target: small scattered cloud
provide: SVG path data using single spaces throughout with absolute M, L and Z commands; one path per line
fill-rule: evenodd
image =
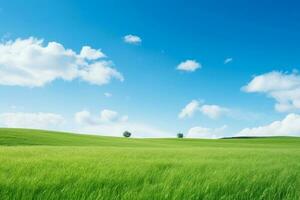
M 227 58 L 224 60 L 224 64 L 227 64 L 233 61 L 233 58 Z
M 201 138 L 214 139 L 219 138 L 224 136 L 224 131 L 226 130 L 227 126 L 228 125 L 224 125 L 224 126 L 217 128 L 210 128 L 199 126 L 193 127 L 190 129 L 189 130 L 187 135 L 186 136 L 186 137 L 191 138 Z
M 296 71 L 291 73 L 286 73 L 275 71 L 270 72 L 261 75 L 255 76 L 253 78 L 246 86 L 242 87 L 242 91 L 250 93 L 260 93 L 265 94 L 270 97 L 276 100 L 275 109 L 279 112 L 289 112 L 294 111 L 300 109 L 300 75 Z
M 197 100 L 193 100 L 185 106 L 181 111 L 178 116 L 178 117 L 182 119 L 182 118 L 191 117 L 195 114 L 194 113 L 198 111 L 199 109 L 200 104 Z
M 1 125 L 6 127 L 23 128 L 31 128 L 48 129 L 57 128 L 61 126 L 65 121 L 65 120 L 61 115 L 53 113 L 40 113 L 42 112 L 36 113 L 32 113 L 14 112 L 11 112 L 7 113 L 1 113 L 0 116 L 0 123 Z
M 190 72 L 194 72 L 196 70 L 201 68 L 203 66 L 195 60 L 185 60 L 187 61 L 182 62 L 177 66 L 177 70 L 185 71 Z
M 125 118 L 122 117 L 119 117 L 119 116 L 118 112 L 106 109 L 105 109 L 101 111 L 100 116 L 100 121 L 104 122 L 108 122 L 123 121 L 121 120 Z
M 127 121 L 128 117 L 129 116 L 124 115 L 122 116 L 117 112 L 112 110 L 106 109 L 105 109 L 101 111 L 99 116 L 92 116 L 90 112 L 86 110 L 85 110 L 75 113 L 75 121 L 80 124 L 93 125 L 95 125 L 103 123 L 122 122 Z
M 238 136 L 300 136 L 300 115 L 291 113 L 286 116 L 283 120 L 279 121 L 275 121 L 267 125 L 263 126 L 256 127 L 250 128 L 246 128 L 240 131 L 237 135 Z
M 108 84 L 113 79 L 124 81 L 123 75 L 114 68 L 112 61 L 102 60 L 98 60 L 105 58 L 105 54 L 99 49 L 94 49 L 88 46 L 83 46 L 79 55 L 71 49 L 66 49 L 62 44 L 55 42 L 50 42 L 45 45 L 43 40 L 32 37 L 25 39 L 20 39 L 12 40 L 0 43 L 0 85 L 31 87 L 41 87 L 55 80 L 60 79 L 67 81 L 71 81 L 75 79 L 79 79 L 95 85 L 101 85 Z
M 199 109 L 202 114 L 207 116 L 212 119 L 216 119 L 220 117 L 222 115 L 229 112 L 229 110 L 230 109 L 226 108 L 216 105 L 202 105 Z
M 135 35 L 132 35 L 131 34 L 124 36 L 124 37 L 123 39 L 125 43 L 134 44 L 139 44 L 143 41 L 142 40 L 139 36 Z
M 75 114 L 74 119 L 75 117 L 75 121 L 77 124 L 84 125 L 88 125 L 92 126 L 93 125 L 97 125 L 99 120 L 99 119 L 96 118 L 92 116 L 90 112 L 86 110 L 81 110 L 83 111 L 80 111 L 76 113 Z
M 108 92 L 106 92 L 105 91 L 104 96 L 108 98 L 113 96 L 112 95 L 112 94 Z
M 212 105 L 204 104 L 202 105 L 199 101 L 195 100 L 193 100 L 185 106 L 181 111 L 178 116 L 181 119 L 188 117 L 192 117 L 196 112 L 199 112 L 208 117 L 212 119 L 216 119 L 223 115 L 228 113 L 230 111 L 228 108 L 222 107 L 218 105 Z

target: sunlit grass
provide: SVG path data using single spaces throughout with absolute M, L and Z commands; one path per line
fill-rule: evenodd
M 88 136 L 28 130 L 8 129 L 0 129 L 0 181 L 0 199 L 129 199 L 266 199 L 300 199 L 300 138 L 282 138 L 211 140 L 149 139 L 115 138 Z

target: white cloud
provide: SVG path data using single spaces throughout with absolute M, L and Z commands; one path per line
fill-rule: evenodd
M 84 80 L 92 84 L 98 85 L 102 85 L 107 84 L 111 81 L 112 78 L 115 78 L 121 81 L 124 81 L 124 79 L 121 73 L 119 73 L 116 69 L 109 67 L 111 66 L 111 62 L 103 61 L 98 61 L 98 62 L 91 64 L 90 64 L 88 68 L 80 70 L 78 75 Z
M 129 35 L 124 36 L 124 42 L 131 44 L 139 44 L 143 41 L 142 40 L 139 36 L 135 35 L 133 35 L 129 34 Z
M 187 60 L 183 62 L 182 62 L 177 66 L 177 70 L 180 70 L 189 72 L 193 72 L 199 68 L 203 67 L 201 65 L 201 64 L 194 60 Z
M 178 117 L 182 119 L 182 118 L 191 117 L 197 112 L 200 112 L 208 117 L 212 119 L 216 119 L 225 114 L 229 112 L 229 109 L 216 105 L 206 105 L 208 104 L 201 105 L 199 101 L 195 100 L 193 100 L 185 106 L 179 114 Z
M 279 121 L 275 121 L 268 125 L 251 128 L 246 128 L 240 131 L 237 135 L 238 136 L 300 136 L 300 115 L 296 114 L 288 114 L 283 120 Z
M 223 126 L 219 128 L 209 128 L 198 126 L 194 127 L 189 130 L 187 136 L 185 137 L 192 138 L 208 138 L 213 139 L 223 137 L 224 131 L 227 127 L 225 124 L 224 126 Z
M 119 118 L 119 114 L 115 111 L 110 110 L 106 109 L 105 109 L 101 111 L 100 116 L 100 120 L 104 122 L 110 122 L 117 121 Z
M 233 61 L 233 58 L 227 58 L 224 60 L 224 64 L 227 64 Z
M 91 47 L 87 46 L 83 46 L 81 50 L 80 55 L 83 58 L 85 58 L 89 60 L 97 60 L 97 59 L 106 57 L 106 56 L 100 49 L 96 50 L 97 49 L 92 49 Z
M 213 119 L 217 119 L 218 118 L 222 115 L 228 112 L 229 110 L 229 109 L 221 107 L 222 106 L 214 105 L 204 105 L 200 107 L 200 112 L 205 115 Z
M 40 128 L 42 129 L 57 128 L 65 122 L 64 118 L 60 115 L 51 113 L 29 113 L 15 112 L 12 112 L 8 113 L 4 113 L 0 114 L 0 124 L 1 124 L 6 127 L 27 128 Z
M 247 85 L 242 88 L 243 91 L 248 92 L 254 92 L 263 93 L 272 98 L 276 99 L 275 109 L 280 112 L 285 112 L 292 111 L 296 109 L 300 109 L 300 76 L 296 71 L 290 74 L 274 71 L 269 73 L 268 73 L 257 76 L 254 77 Z
M 86 110 L 85 110 L 75 113 L 75 120 L 78 124 L 91 125 L 95 125 L 103 123 L 123 122 L 126 121 L 127 121 L 128 117 L 128 116 L 125 115 L 121 116 L 120 115 L 118 112 L 111 110 L 105 109 L 100 112 L 100 116 L 96 117 L 97 116 L 92 116 L 90 112 Z
M 112 97 L 112 94 L 108 92 L 104 93 L 104 96 L 110 98 L 108 97 Z
M 99 123 L 97 122 L 98 120 L 92 117 L 92 116 L 89 111 L 84 110 L 76 113 L 75 114 L 75 122 L 79 124 L 92 125 Z
M 133 137 L 166 137 L 175 136 L 167 132 L 159 129 L 145 124 L 128 122 L 128 116 L 126 115 L 121 116 L 115 111 L 103 110 L 99 117 L 91 115 L 89 111 L 82 111 L 75 114 L 75 120 L 80 127 L 80 131 L 93 134 L 112 136 L 121 136 L 125 130 L 130 131 L 133 135 Z
M 79 55 L 71 49 L 65 49 L 62 44 L 55 42 L 49 42 L 46 46 L 42 40 L 31 37 L 27 39 L 17 39 L 14 41 L 8 41 L 0 44 L 0 84 L 4 85 L 32 87 L 40 87 L 57 79 L 69 81 L 76 79 L 81 79 L 91 84 L 100 85 L 107 84 L 113 78 L 123 81 L 124 79 L 121 73 L 112 67 L 112 62 L 110 61 L 98 60 L 106 56 L 99 50 L 93 49 L 88 46 L 83 46 Z
M 196 100 L 193 100 L 185 106 L 179 114 L 178 116 L 179 118 L 192 117 L 197 110 L 199 110 L 200 103 Z
M 243 87 L 244 91 L 249 92 L 268 92 L 284 90 L 295 88 L 298 88 L 300 85 L 300 77 L 296 72 L 291 74 L 288 74 L 276 71 L 275 71 L 257 76 L 254 77 L 247 85 Z

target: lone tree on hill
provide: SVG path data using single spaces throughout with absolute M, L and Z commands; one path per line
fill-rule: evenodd
M 184 134 L 183 136 L 183 133 L 177 133 L 177 138 L 183 138 Z
M 126 130 L 123 134 L 123 136 L 128 138 L 129 137 L 131 136 L 131 133 L 127 131 Z

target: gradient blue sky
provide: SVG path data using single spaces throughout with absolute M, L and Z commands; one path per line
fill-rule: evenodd
M 245 92 L 241 88 L 249 83 L 256 76 L 278 71 L 283 76 L 294 76 L 298 81 L 299 75 L 295 70 L 299 69 L 300 61 L 300 3 L 296 1 L 222 1 L 218 0 L 206 1 L 138 1 L 39 1 L 35 0 L 21 1 L 12 0 L 8 1 L 0 0 L 0 33 L 2 45 L 9 40 L 35 38 L 44 39 L 44 44 L 53 41 L 60 43 L 67 49 L 71 49 L 79 53 L 82 46 L 88 45 L 96 49 L 101 49 L 114 64 L 115 68 L 125 77 L 123 82 L 114 79 L 104 85 L 93 85 L 80 80 L 66 81 L 58 79 L 39 87 L 29 87 L 0 85 L 0 113 L 55 113 L 64 117 L 66 121 L 63 125 L 55 128 L 62 130 L 83 131 L 87 130 L 75 123 L 74 114 L 85 109 L 96 117 L 104 109 L 112 110 L 128 117 L 128 122 L 157 129 L 175 135 L 179 130 L 187 134 L 192 127 L 207 128 L 206 133 L 225 126 L 221 136 L 232 136 L 247 127 L 265 126 L 276 120 L 282 120 L 293 112 L 297 117 L 298 107 L 292 111 L 279 112 L 274 109 L 275 99 L 266 94 Z M 216 105 L 228 109 L 228 113 L 213 119 L 200 112 L 195 112 L 193 116 L 180 119 L 178 116 L 182 109 L 193 100 L 197 100 L 201 105 Z M 203 66 L 193 72 L 180 71 L 176 69 L 178 65 L 187 60 L 195 60 Z M 131 44 L 124 42 L 123 37 L 129 34 L 139 36 L 143 41 L 139 44 Z M 107 129 L 95 128 L 95 132 L 103 133 Z M 224 64 L 226 58 L 232 58 L 231 62 Z M 105 97 L 104 93 L 112 93 L 111 97 Z M 153 136 L 150 134 L 141 134 L 141 136 Z M 106 126 L 115 126 L 114 122 Z M 3 121 L 1 126 L 8 126 Z

